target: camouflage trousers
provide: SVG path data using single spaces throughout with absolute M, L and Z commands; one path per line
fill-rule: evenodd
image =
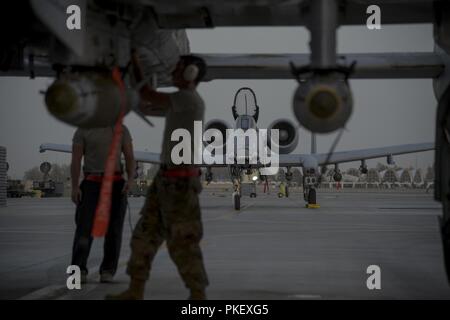
M 131 278 L 144 281 L 148 279 L 152 262 L 160 246 L 165 240 L 171 258 L 176 265 L 179 273 L 188 289 L 203 289 L 208 285 L 208 281 L 199 244 L 203 233 L 198 195 L 201 190 L 200 177 L 175 178 L 162 176 L 160 171 L 149 188 L 145 204 L 141 212 L 141 216 L 133 232 L 131 243 L 132 254 L 128 263 L 127 272 Z

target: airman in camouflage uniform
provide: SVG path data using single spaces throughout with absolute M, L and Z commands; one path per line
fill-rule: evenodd
M 177 266 L 180 274 L 187 287 L 194 291 L 202 291 L 207 286 L 208 282 L 202 259 L 202 255 L 199 244 L 203 234 L 198 194 L 201 190 L 200 177 L 188 177 L 184 178 L 174 177 L 164 177 L 161 170 L 157 175 L 148 191 L 146 202 L 141 212 L 141 217 L 134 230 L 131 244 L 132 252 L 127 271 L 134 279 L 147 280 L 151 263 L 163 241 L 166 240 L 167 247 L 171 258 Z
M 189 164 L 175 165 L 171 158 L 171 150 L 177 142 L 171 141 L 171 135 L 174 130 L 182 128 L 188 131 L 194 136 L 194 121 L 203 121 L 204 115 L 204 102 L 195 90 L 198 83 L 206 72 L 206 66 L 202 59 L 194 56 L 181 56 L 173 75 L 173 82 L 180 90 L 171 94 L 156 92 L 144 81 L 138 58 L 135 54 L 133 59 L 137 81 L 146 83 L 140 90 L 142 100 L 149 103 L 142 111 L 148 115 L 164 115 L 166 119 L 161 157 L 161 167 L 149 188 L 145 204 L 141 212 L 141 216 L 134 230 L 131 242 L 132 253 L 128 265 L 127 272 L 131 278 L 130 287 L 124 292 L 114 296 L 106 296 L 112 299 L 143 299 L 145 282 L 149 277 L 152 262 L 160 246 L 165 239 L 170 256 L 178 268 L 179 273 L 190 293 L 190 299 L 206 299 L 205 291 L 208 281 L 199 244 L 203 233 L 198 195 L 201 191 L 200 170 Z M 191 140 L 191 151 L 194 152 L 194 144 Z

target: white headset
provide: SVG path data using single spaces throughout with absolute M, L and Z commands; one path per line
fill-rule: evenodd
M 186 66 L 183 72 L 183 76 L 184 80 L 189 81 L 194 81 L 197 77 L 199 73 L 199 68 L 194 64 L 188 64 L 190 65 Z

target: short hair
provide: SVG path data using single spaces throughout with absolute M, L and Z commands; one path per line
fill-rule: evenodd
M 194 81 L 197 85 L 204 77 L 206 73 L 207 67 L 206 62 L 201 58 L 197 56 L 193 55 L 181 55 L 180 57 L 180 61 L 182 61 L 184 65 L 185 66 L 193 64 L 194 65 L 199 69 L 198 75 L 197 76 L 194 80 Z

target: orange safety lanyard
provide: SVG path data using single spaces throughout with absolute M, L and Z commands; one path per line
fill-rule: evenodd
M 95 238 L 106 236 L 109 224 L 112 199 L 112 194 L 116 163 L 118 154 L 118 150 L 123 133 L 123 121 L 125 114 L 126 99 L 125 90 L 125 86 L 118 68 L 117 67 L 112 70 L 112 78 L 116 83 L 120 91 L 121 104 L 120 105 L 121 109 L 117 120 L 114 127 L 113 136 L 108 155 L 105 166 L 104 175 L 102 181 L 99 199 L 96 210 L 92 231 L 91 235 Z

